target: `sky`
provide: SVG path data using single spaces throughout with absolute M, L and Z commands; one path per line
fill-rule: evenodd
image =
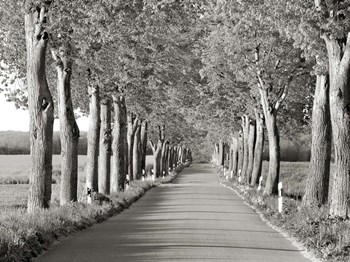
M 27 110 L 17 109 L 16 108 L 13 102 L 7 102 L 3 94 L 0 93 L 0 131 L 5 131 L 9 130 L 18 131 L 29 131 L 29 113 Z M 77 123 L 79 127 L 80 131 L 88 131 L 88 119 L 85 117 L 81 117 L 77 119 Z M 59 131 L 59 120 L 56 119 L 54 125 L 54 131 Z

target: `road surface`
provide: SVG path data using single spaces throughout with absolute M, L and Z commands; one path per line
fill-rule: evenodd
M 286 262 L 309 261 L 301 255 L 300 251 L 281 235 L 266 225 L 252 209 L 245 204 L 235 193 L 219 184 L 213 168 L 208 165 L 195 165 L 184 170 L 172 184 L 164 185 L 150 190 L 127 210 L 103 223 L 94 226 L 67 238 L 56 244 L 47 252 L 35 261 L 56 262 L 70 261 L 171 261 L 175 260 L 182 261 L 267 261 Z

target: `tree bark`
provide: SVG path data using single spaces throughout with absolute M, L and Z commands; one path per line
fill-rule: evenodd
M 231 169 L 233 173 L 233 176 L 235 176 L 237 175 L 238 159 L 238 141 L 236 137 L 233 137 L 232 144 L 232 165 Z
M 45 65 L 47 43 L 49 36 L 44 27 L 46 19 L 47 6 L 41 5 L 26 11 L 25 18 L 25 31 L 27 54 L 27 72 L 28 92 L 30 119 L 30 149 L 31 153 L 30 162 L 30 174 L 28 206 L 28 212 L 33 212 L 37 209 L 49 208 L 51 197 L 52 171 L 52 157 L 53 135 L 54 109 L 52 97 L 47 82 Z
M 112 136 L 111 131 L 112 133 L 111 126 L 111 106 L 110 99 L 106 98 L 101 101 L 101 122 L 100 141 L 99 146 L 100 144 L 99 156 L 98 189 L 100 193 L 105 195 L 110 194 L 110 185 L 111 177 L 110 179 L 111 171 L 111 144 Z
M 57 79 L 57 87 L 60 127 L 61 155 L 61 174 L 60 197 L 60 205 L 64 205 L 68 203 L 77 201 L 78 171 L 78 145 L 80 133 L 75 118 L 71 94 L 71 82 L 72 64 L 69 58 L 70 49 L 67 45 L 66 47 L 61 47 L 58 51 L 52 50 L 53 57 L 56 63 Z
M 131 113 L 129 114 L 127 114 L 127 146 L 128 150 L 127 159 L 127 175 L 128 173 L 130 177 L 130 181 L 134 180 L 133 179 L 133 147 L 135 134 L 138 124 L 138 119 L 135 119 L 133 114 Z
M 249 124 L 248 146 L 248 164 L 246 176 L 246 182 L 249 183 L 251 182 L 252 173 L 253 169 L 254 159 L 254 149 L 256 134 L 256 130 L 254 122 L 251 120 Z
M 331 130 L 329 100 L 329 87 L 327 77 L 326 75 L 318 75 L 317 78 L 315 93 L 314 97 L 312 121 L 312 134 L 311 157 L 309 169 L 309 174 L 307 180 L 305 194 L 303 198 L 303 205 L 308 206 L 319 206 L 327 203 L 328 198 L 330 169 L 331 147 Z
M 146 161 L 147 143 L 147 121 L 143 121 L 142 125 L 141 126 L 141 170 L 146 170 Z
M 135 133 L 133 147 L 133 175 L 134 179 L 140 179 L 142 173 L 141 168 L 140 162 L 141 160 L 141 127 L 142 126 L 138 125 Z
M 268 91 L 260 88 L 261 101 L 263 108 L 268 136 L 269 144 L 269 173 L 267 178 L 265 187 L 264 191 L 264 195 L 278 195 L 278 187 L 280 167 L 280 153 L 279 134 L 276 121 L 277 111 L 268 101 Z
M 155 144 L 150 140 L 150 142 L 152 149 L 154 157 L 154 165 L 153 170 L 154 168 L 154 174 L 156 178 L 159 178 L 161 175 L 161 156 L 164 140 L 164 131 L 165 127 L 164 126 L 160 127 L 159 125 L 159 136 L 157 145 L 153 145 Z
M 225 145 L 224 147 L 224 143 L 221 139 L 220 141 L 219 144 L 219 165 L 223 167 L 224 165 L 224 159 L 225 161 L 224 156 L 225 156 L 224 153 L 225 148 L 224 150 Z
M 127 118 L 126 113 L 125 99 L 123 95 L 117 94 L 113 95 L 114 115 L 113 142 L 112 141 L 113 159 L 112 163 L 114 164 L 111 180 L 111 192 L 113 193 L 117 192 L 124 191 L 125 187 L 126 173 L 126 163 L 127 147 L 126 143 L 127 129 Z
M 238 139 L 238 155 L 237 172 L 238 176 L 241 176 L 242 171 L 243 167 L 244 149 L 243 133 L 240 133 Z
M 89 87 L 90 104 L 89 109 L 90 110 L 89 115 L 89 127 L 87 141 L 88 139 L 87 160 L 86 186 L 86 187 L 93 191 L 98 192 L 98 162 L 99 146 L 100 124 L 100 107 L 99 86 L 91 84 Z
M 264 128 L 263 130 L 264 124 L 264 118 L 263 114 L 259 113 L 256 110 L 255 114 L 256 118 L 256 140 L 254 152 L 254 161 L 252 174 L 251 185 L 254 186 L 258 181 L 261 175 L 263 149 L 264 145 Z
M 247 180 L 247 171 L 248 167 L 249 149 L 248 144 L 249 128 L 249 124 L 250 120 L 248 116 L 243 116 L 242 119 L 243 138 L 243 163 L 241 176 L 242 178 L 242 182 L 246 182 Z
M 330 204 L 330 215 L 346 218 L 349 217 L 350 181 L 350 90 L 349 68 L 350 62 L 350 32 L 345 39 L 336 39 L 333 37 L 324 36 L 328 53 L 329 66 L 330 86 L 329 94 L 330 96 L 330 109 L 335 159 L 335 165 L 332 186 Z

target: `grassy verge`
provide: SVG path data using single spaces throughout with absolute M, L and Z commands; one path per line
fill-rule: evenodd
M 20 209 L 12 210 L 0 213 L 0 261 L 29 261 L 47 249 L 52 243 L 61 238 L 67 236 L 90 226 L 96 223 L 99 223 L 129 207 L 134 202 L 142 196 L 149 189 L 163 183 L 168 183 L 174 180 L 179 172 L 180 173 L 185 166 L 180 166 L 168 177 L 154 181 L 136 181 L 132 182 L 129 189 L 125 192 L 112 195 L 108 198 L 112 201 L 103 201 L 100 203 L 97 201 L 90 205 L 83 203 L 74 203 L 61 207 L 54 205 L 48 210 L 39 211 L 34 214 L 28 214 L 24 208 Z
M 276 196 L 267 197 L 262 195 L 262 192 L 257 191 L 257 188 L 238 183 L 236 178 L 226 180 L 223 176 L 222 171 L 219 171 L 219 176 L 223 184 L 232 188 L 239 194 L 263 216 L 267 220 L 273 225 L 279 228 L 290 236 L 298 240 L 305 248 L 313 253 L 317 257 L 327 261 L 350 261 L 350 221 L 333 218 L 328 217 L 328 207 L 322 207 L 306 208 L 301 205 L 301 201 L 294 198 L 290 198 L 286 196 L 283 197 L 283 213 L 278 213 L 278 201 Z M 299 187 L 299 183 L 295 184 Z M 295 191 L 291 187 L 290 190 Z

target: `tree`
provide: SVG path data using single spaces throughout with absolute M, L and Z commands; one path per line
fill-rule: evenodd
M 46 15 L 51 1 L 33 1 L 29 0 L 25 2 L 25 29 L 27 52 L 27 78 L 29 99 L 30 123 L 31 158 L 30 179 L 30 186 L 28 204 L 28 211 L 32 212 L 39 208 L 48 208 L 50 203 L 51 197 L 52 165 L 52 147 L 53 125 L 53 102 L 46 78 L 45 62 L 47 45 L 49 38 L 48 32 L 45 31 Z
M 99 154 L 99 160 L 98 183 L 98 192 L 106 195 L 110 193 L 110 183 L 111 177 L 110 179 L 111 161 L 111 144 L 112 136 L 111 131 L 112 133 L 111 124 L 111 102 L 109 98 L 104 98 L 101 102 L 101 115 L 100 117 L 101 121 L 100 138 L 99 147 L 100 145 Z
M 120 93 L 113 94 L 114 116 L 113 141 L 112 147 L 113 151 L 114 166 L 112 169 L 113 171 L 111 181 L 111 192 L 116 193 L 114 192 L 124 191 L 125 187 L 126 174 L 127 170 L 127 161 L 126 163 L 127 149 L 127 113 L 125 103 L 125 97 Z
M 60 204 L 63 205 L 77 200 L 78 172 L 78 143 L 80 134 L 78 126 L 75 120 L 74 109 L 71 97 L 71 82 L 72 62 L 69 57 L 70 55 L 70 47 L 69 46 L 62 46 L 57 50 L 52 50 L 53 57 L 56 63 L 57 77 L 57 91 L 59 111 L 60 127 L 61 153 L 61 181 L 60 200 Z

